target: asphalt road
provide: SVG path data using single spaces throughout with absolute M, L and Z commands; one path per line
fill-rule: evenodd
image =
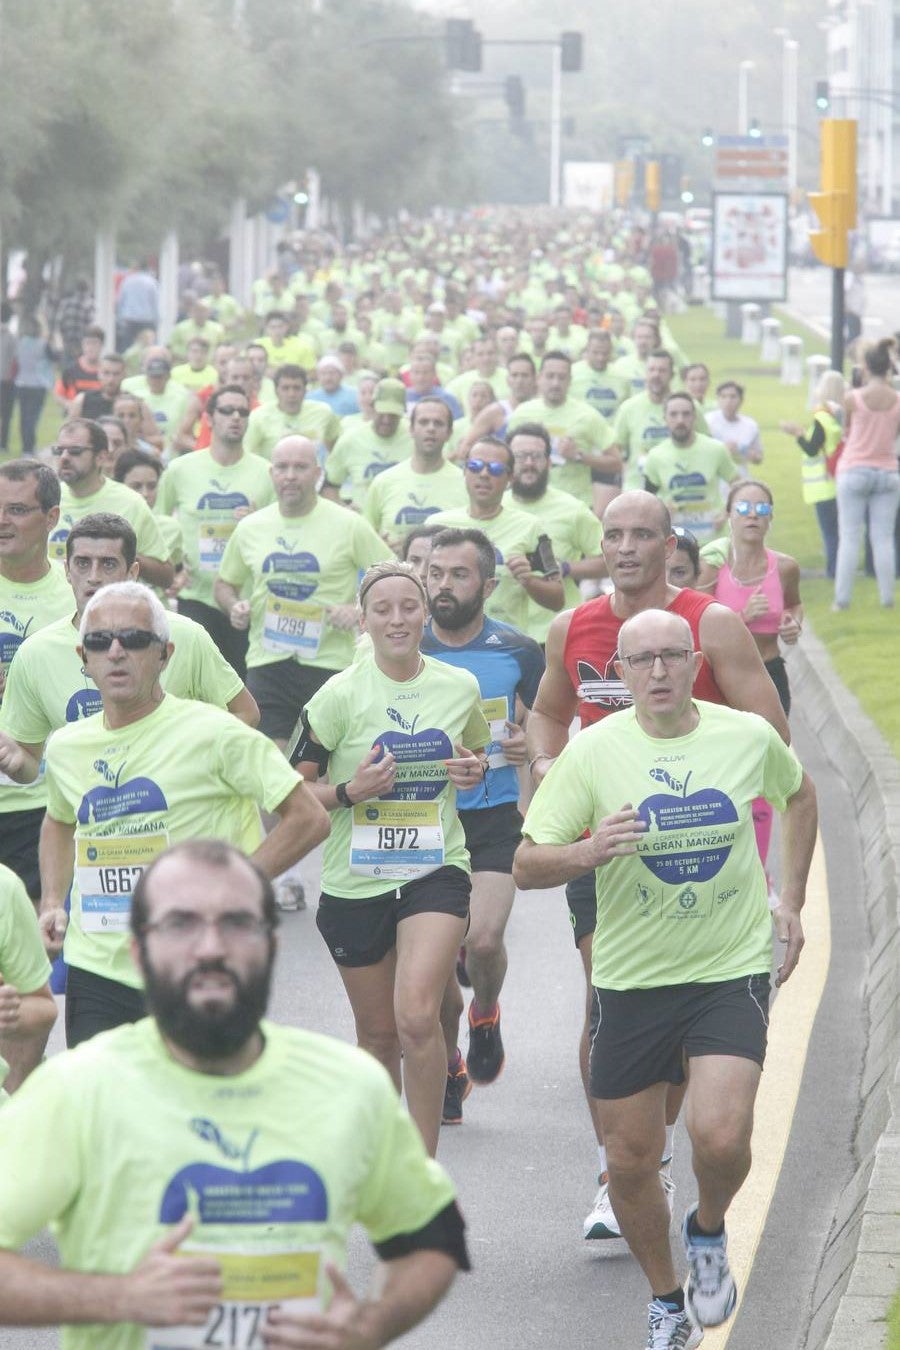
M 495 1086 L 475 1090 L 466 1103 L 464 1126 L 443 1131 L 439 1156 L 457 1183 L 468 1224 L 474 1271 L 461 1279 L 433 1319 L 399 1343 L 411 1350 L 475 1350 L 618 1349 L 645 1344 L 647 1292 L 640 1271 L 622 1242 L 584 1243 L 580 1225 L 595 1190 L 596 1157 L 575 1060 L 584 984 L 560 891 L 526 893 L 517 898 L 509 933 L 510 971 L 502 1000 L 507 1066 Z M 859 905 L 859 858 L 846 824 L 851 812 L 845 793 L 795 715 L 794 729 L 799 751 L 818 784 L 828 862 L 834 959 L 813 1035 L 784 1163 L 742 1304 L 727 1339 L 730 1350 L 754 1350 L 762 1344 L 797 1350 L 802 1346 L 806 1305 L 838 1192 L 851 1170 L 849 1144 L 855 1108 L 862 1034 L 859 1018 L 846 1015 L 856 1004 L 865 932 Z M 308 910 L 284 918 L 273 1012 L 276 1019 L 352 1038 L 352 1022 L 339 980 Z M 694 1197 L 687 1138 L 680 1126 L 675 1155 L 676 1221 Z M 2 1350 L 47 1350 L 57 1342 L 51 1331 L 0 1332 Z M 351 1273 L 362 1286 L 372 1265 L 366 1242 L 354 1240 Z M 318 864 L 315 856 L 304 865 L 308 894 L 316 895 Z M 706 1335 L 710 1348 L 726 1343 L 720 1331 Z M 48 1257 L 51 1245 L 42 1238 L 35 1250 Z M 755 1145 L 762 1160 L 767 1141 Z
M 826 267 L 819 266 L 811 268 L 793 268 L 789 271 L 787 304 L 816 327 L 830 334 L 832 271 Z M 876 340 L 900 330 L 900 274 L 888 273 L 868 273 L 864 279 L 866 303 L 863 321 L 863 335 L 866 340 Z

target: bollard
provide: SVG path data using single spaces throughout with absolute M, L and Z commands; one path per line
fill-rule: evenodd
M 740 307 L 742 319 L 741 342 L 747 345 L 756 345 L 760 340 L 760 306 L 753 302 L 744 302 Z
M 807 358 L 806 363 L 808 374 L 807 408 L 812 409 L 817 406 L 816 389 L 823 374 L 832 367 L 829 356 L 815 354 Z
M 764 318 L 761 323 L 762 335 L 761 339 L 760 358 L 762 362 L 778 362 L 780 355 L 780 349 L 781 323 L 775 318 Z
M 781 361 L 780 383 L 787 385 L 801 385 L 803 377 L 803 343 L 801 338 L 797 336 L 786 336 L 780 339 Z

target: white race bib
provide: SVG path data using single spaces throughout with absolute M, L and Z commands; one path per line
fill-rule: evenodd
M 483 714 L 490 727 L 491 743 L 487 748 L 487 761 L 489 769 L 499 769 L 508 765 L 508 761 L 502 748 L 502 742 L 507 738 L 508 703 L 504 696 L 483 700 L 481 705 Z
M 270 594 L 267 599 L 262 636 L 262 646 L 266 651 L 308 660 L 314 659 L 318 653 L 322 637 L 325 615 L 323 606 L 310 602 L 286 598 Z
M 198 535 L 199 567 L 201 571 L 218 572 L 226 546 L 236 527 L 236 520 L 231 520 L 212 522 L 201 524 Z
M 81 925 L 84 932 L 127 932 L 129 925 L 132 893 L 145 868 L 168 846 L 168 833 L 161 830 L 152 833 L 130 836 L 115 835 L 99 838 L 76 835 L 76 878 L 81 898 Z
M 406 881 L 427 875 L 444 865 L 444 841 L 438 802 L 403 801 L 393 802 L 370 801 L 353 805 L 350 853 L 350 869 L 354 874 L 391 881 Z
M 223 1284 L 222 1299 L 210 1312 L 204 1325 L 149 1329 L 146 1338 L 146 1350 L 266 1350 L 262 1335 L 269 1309 L 277 1305 L 293 1311 L 318 1311 L 321 1306 L 318 1296 L 320 1253 L 318 1249 L 261 1251 L 255 1247 L 246 1251 L 203 1248 L 203 1254 L 214 1256 L 221 1266 Z M 201 1249 L 186 1244 L 180 1250 L 185 1256 L 196 1255 Z

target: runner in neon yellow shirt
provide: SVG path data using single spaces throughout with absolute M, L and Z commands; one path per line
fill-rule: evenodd
M 153 593 L 131 581 L 104 588 L 89 601 L 82 616 L 80 648 L 87 673 L 100 689 L 104 712 L 54 732 L 46 748 L 48 807 L 42 834 L 42 928 L 52 949 L 65 934 L 65 955 L 70 967 L 66 1003 L 67 1041 L 70 1045 L 143 1014 L 139 975 L 129 960 L 127 933 L 131 889 L 140 872 L 171 842 L 191 837 L 219 837 L 239 842 L 272 875 L 280 874 L 326 835 L 327 819 L 272 743 L 234 717 L 208 705 L 180 700 L 163 692 L 158 680 L 172 653 L 165 611 Z M 275 828 L 263 839 L 258 807 L 280 815 Z M 71 885 L 71 919 L 67 922 L 62 902 Z
M 523 422 L 537 422 L 545 426 L 551 437 L 551 485 L 570 493 L 590 507 L 592 503 L 592 471 L 615 473 L 619 470 L 619 455 L 610 453 L 613 439 L 605 420 L 594 409 L 570 396 L 571 362 L 563 353 L 551 351 L 542 358 L 538 380 L 539 397 L 519 405 L 509 419 L 508 430 L 512 431 Z
M 105 477 L 102 467 L 102 458 L 107 448 L 106 432 L 97 422 L 80 418 L 67 421 L 60 429 L 52 451 L 61 483 L 60 518 L 50 538 L 49 553 L 51 558 L 61 562 L 65 556 L 65 540 L 72 525 L 86 515 L 104 511 L 122 515 L 132 524 L 137 537 L 141 579 L 149 585 L 167 587 L 174 579 L 174 568 L 168 560 L 168 551 L 151 512 L 144 502 L 127 488 Z
M 293 434 L 305 436 L 316 442 L 320 449 L 320 458 L 324 461 L 325 453 L 333 447 L 341 433 L 341 420 L 327 405 L 305 399 L 307 380 L 304 370 L 298 365 L 291 364 L 279 368 L 275 376 L 276 403 L 263 403 L 252 411 L 248 424 L 245 445 L 248 451 L 268 460 L 275 445 L 285 436 Z
M 0 527 L 0 698 L 10 666 L 25 638 L 70 611 L 71 595 L 61 566 L 48 560 L 48 542 L 59 516 L 60 484 L 51 468 L 30 457 L 0 464 L 0 505 L 3 517 Z M 33 900 L 39 898 L 38 840 L 47 797 L 42 780 L 22 787 L 0 766 L 0 861 L 20 876 Z
M 274 448 L 271 474 L 278 502 L 242 520 L 227 546 L 215 587 L 216 599 L 234 627 L 249 628 L 248 683 L 261 711 L 260 730 L 283 745 L 290 736 L 302 708 L 325 681 L 352 661 L 357 622 L 355 598 L 359 574 L 373 563 L 390 557 L 392 552 L 366 521 L 343 506 L 320 498 L 315 490 L 320 473 L 315 445 L 304 437 L 290 436 Z M 241 597 L 249 589 L 249 600 Z
M 64 1350 L 156 1350 L 161 1347 L 262 1346 L 262 1332 L 339 1342 L 349 1318 L 371 1346 L 388 1344 L 428 1314 L 460 1268 L 469 1268 L 462 1222 L 447 1175 L 429 1158 L 381 1067 L 340 1041 L 264 1021 L 275 955 L 277 915 L 271 888 L 234 848 L 204 841 L 169 851 L 135 894 L 135 958 L 143 969 L 154 1016 L 52 1060 L 0 1113 L 3 1154 L 23 1161 L 0 1176 L 0 1324 L 65 1325 Z M 378 1289 L 359 1301 L 343 1277 L 350 1227 L 362 1223 L 382 1260 Z M 62 1270 L 14 1251 L 47 1223 L 60 1240 Z M 213 972 L 227 960 L 228 980 Z
M 191 578 L 179 593 L 179 609 L 207 628 L 225 658 L 243 676 L 246 657 L 246 639 L 231 628 L 214 601 L 213 585 L 226 545 L 240 518 L 272 502 L 275 498 L 266 461 L 246 451 L 243 443 L 250 411 L 250 397 L 237 385 L 226 385 L 211 394 L 207 408 L 213 430 L 209 449 L 188 454 L 171 463 L 161 479 L 157 504 L 158 512 L 176 515 L 182 529 L 185 559 Z
M 513 459 L 509 446 L 495 438 L 484 438 L 476 442 L 463 468 L 464 480 L 469 500 L 467 508 L 440 512 L 429 518 L 429 523 L 454 528 L 476 528 L 482 531 L 494 546 L 496 557 L 496 585 L 485 603 L 485 612 L 489 617 L 527 632 L 530 602 L 552 614 L 564 606 L 564 593 L 557 563 L 548 538 L 538 521 L 504 497 L 512 479 Z
M 452 415 L 445 402 L 436 397 L 425 397 L 414 406 L 410 420 L 414 448 L 411 457 L 378 475 L 371 485 L 364 506 L 364 516 L 393 548 L 398 549 L 408 531 L 439 511 L 465 505 L 467 498 L 462 474 L 458 468 L 444 459 L 444 451 L 452 433 Z
M 41 1058 L 56 1017 L 56 1007 L 49 985 L 50 967 L 38 927 L 34 908 L 20 879 L 7 867 L 0 865 L 0 1108 L 10 1092 L 15 1090 Z M 2 1053 L 16 1057 L 12 1070 Z
M 326 461 L 322 496 L 340 502 L 342 485 L 350 483 L 350 503 L 358 509 L 362 508 L 372 482 L 383 471 L 409 459 L 414 451 L 406 415 L 405 388 L 400 380 L 383 380 L 374 388 L 374 417 L 370 423 L 356 418 L 344 419 L 344 429 Z
M 436 1150 L 446 1081 L 446 1048 L 439 1018 L 441 1003 L 467 924 L 470 884 L 465 836 L 456 811 L 456 788 L 474 785 L 484 777 L 483 749 L 491 740 L 476 677 L 419 653 L 426 616 L 425 588 L 409 564 L 387 561 L 368 570 L 360 587 L 361 624 L 371 640 L 371 651 L 324 685 L 306 706 L 290 756 L 332 815 L 332 831 L 323 860 L 322 888 L 317 924 L 341 973 L 355 1015 L 358 1043 L 378 1057 L 400 1087 L 402 1054 L 407 1103 L 431 1154 Z M 329 785 L 315 783 L 327 767 Z M 396 965 L 384 960 L 396 950 Z
M 644 466 L 645 488 L 658 494 L 670 511 L 672 522 L 690 530 L 700 542 L 708 542 L 715 537 L 727 517 L 720 485 L 730 483 L 740 476 L 740 471 L 723 443 L 695 431 L 696 406 L 689 393 L 672 393 L 666 400 L 665 413 L 669 439 L 658 443 L 648 454 Z

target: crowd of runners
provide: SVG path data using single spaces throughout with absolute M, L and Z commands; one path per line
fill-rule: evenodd
M 747 1174 L 754 1099 L 764 1059 L 774 930 L 777 984 L 790 977 L 803 944 L 800 914 L 816 831 L 815 793 L 789 746 L 787 654 L 804 625 L 797 562 L 767 545 L 774 497 L 761 477 L 764 447 L 737 380 L 719 382 L 677 347 L 646 264 L 650 239 L 624 222 L 548 224 L 511 214 L 440 227 L 426 222 L 349 249 L 312 234 L 286 240 L 246 304 L 230 295 L 215 269 L 191 268 L 180 321 L 167 339 L 121 305 L 118 341 L 84 320 L 78 350 L 54 380 L 61 422 L 51 444 L 0 465 L 0 1045 L 7 1097 L 0 1114 L 0 1231 L 0 1324 L 71 1324 L 70 1346 L 380 1347 L 428 1314 L 467 1259 L 462 1220 L 436 1154 L 442 1127 L 461 1126 L 469 1092 L 496 1083 L 505 1061 L 501 1006 L 515 888 L 563 886 L 585 977 L 585 1026 L 572 1031 L 597 1147 L 597 1190 L 582 1227 L 587 1241 L 626 1240 L 649 1281 L 648 1348 L 684 1350 L 731 1316 L 738 1296 L 727 1258 L 726 1210 Z M 361 1051 L 264 1021 L 278 922 L 309 903 L 347 994 Z M 683 1286 L 670 1249 L 673 1134 L 683 1105 L 698 1186 L 680 1229 L 689 1273 Z M 387 1270 L 377 1293 L 359 1300 L 342 1276 L 348 1225 L 363 1222 Z M 54 1271 L 17 1250 L 47 1223 L 56 1225 L 63 1266 Z M 52 992 L 64 993 L 67 1051 L 40 1065 L 57 1011 Z M 321 896 L 305 896 L 298 864 L 323 843 Z M 784 813 L 778 883 L 766 869 L 773 810 Z M 826 448 L 805 449 L 805 484 L 827 484 Z

